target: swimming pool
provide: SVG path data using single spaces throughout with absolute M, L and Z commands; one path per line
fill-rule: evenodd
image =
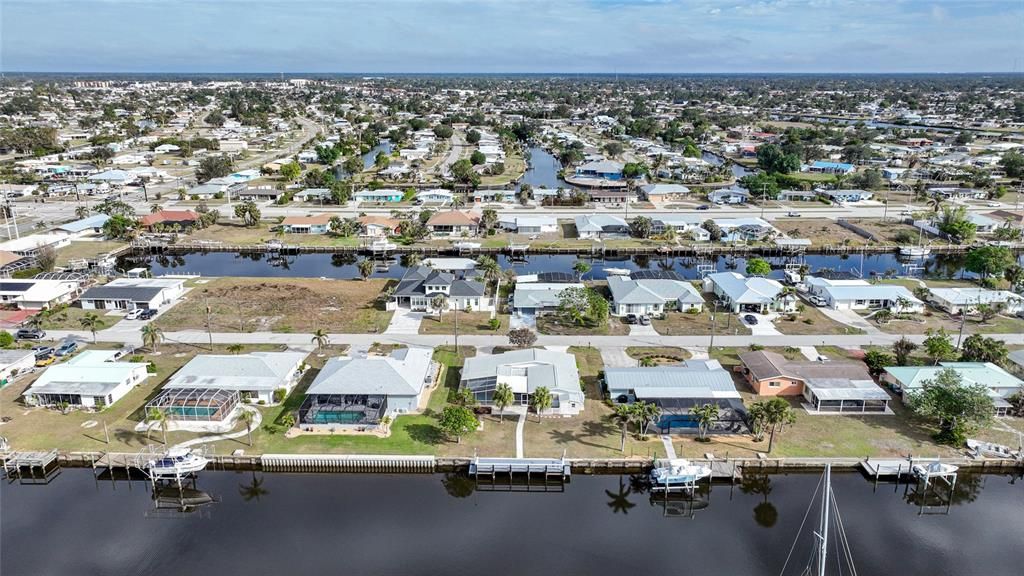
M 220 409 L 219 407 L 207 407 L 197 406 L 193 407 L 173 406 L 169 406 L 164 408 L 165 413 L 170 417 L 176 416 L 194 418 L 212 418 L 217 415 Z
M 361 422 L 364 418 L 364 413 L 359 411 L 319 411 L 308 416 L 308 422 L 314 424 L 351 424 Z

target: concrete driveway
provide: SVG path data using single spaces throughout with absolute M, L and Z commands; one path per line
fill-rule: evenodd
M 603 347 L 599 349 L 605 367 L 637 367 L 637 361 L 627 355 L 626 348 L 620 347 Z
M 749 313 L 740 314 L 740 320 L 751 330 L 751 334 L 755 336 L 773 336 L 782 334 L 774 326 L 772 322 L 778 316 L 774 315 L 769 315 Z M 757 324 L 749 324 L 742 318 L 750 314 L 757 319 Z
M 831 319 L 837 322 L 862 330 L 867 334 L 878 334 L 882 332 L 875 326 L 855 312 L 850 310 L 837 310 L 826 307 L 819 307 L 818 310 Z
M 420 324 L 425 315 L 423 312 L 416 312 L 402 308 L 397 308 L 384 334 L 391 335 L 414 335 L 418 334 Z
M 653 325 L 648 325 L 634 324 L 629 326 L 630 330 L 629 331 L 629 336 L 653 336 L 655 337 L 659 335 L 654 328 Z

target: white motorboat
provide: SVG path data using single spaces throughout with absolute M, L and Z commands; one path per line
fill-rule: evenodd
M 189 448 L 177 448 L 169 451 L 161 457 L 151 458 L 146 462 L 145 467 L 149 474 L 154 477 L 180 477 L 203 470 L 210 461 L 202 454 Z
M 632 273 L 630 270 L 623 268 L 604 268 L 603 270 L 607 275 L 612 276 L 628 276 Z
M 916 258 L 922 258 L 928 256 L 931 252 L 930 248 L 922 246 L 901 246 L 898 253 L 902 256 Z
M 712 472 L 709 467 L 692 463 L 685 459 L 670 459 L 654 468 L 650 474 L 651 482 L 657 486 L 665 486 L 683 484 L 691 484 L 710 476 Z
M 481 243 L 477 242 L 464 241 L 454 242 L 453 246 L 457 249 L 479 249 L 482 245 Z
M 371 243 L 370 248 L 371 250 L 376 252 L 381 251 L 388 251 L 393 250 L 397 248 L 397 244 L 396 244 L 385 239 L 378 239 Z
M 959 466 L 943 463 L 939 461 L 934 461 L 926 464 L 914 464 L 912 467 L 912 472 L 914 476 L 923 479 L 928 479 L 934 477 L 943 477 L 951 475 L 957 472 Z

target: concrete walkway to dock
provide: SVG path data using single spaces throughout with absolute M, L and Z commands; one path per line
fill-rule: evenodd
M 678 458 L 674 446 L 672 442 L 671 436 L 667 435 L 661 435 L 660 438 L 662 442 L 665 449 L 667 458 L 672 459 Z
M 527 414 L 524 410 L 519 416 L 516 426 L 516 435 L 515 439 L 516 453 L 516 458 L 524 458 L 524 430 Z
M 239 431 L 201 437 L 186 441 L 175 445 L 170 448 L 171 450 L 184 448 L 231 439 L 239 438 L 248 435 L 248 429 L 244 428 Z M 253 413 L 254 417 L 251 427 L 252 431 L 258 429 L 262 422 L 262 416 L 259 410 L 249 407 L 243 407 L 240 409 L 249 411 Z

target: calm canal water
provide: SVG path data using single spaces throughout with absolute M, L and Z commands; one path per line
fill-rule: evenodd
M 262 254 L 219 253 L 195 253 L 176 256 L 154 256 L 123 259 L 117 267 L 125 269 L 137 266 L 148 266 L 154 274 L 197 273 L 206 276 L 282 277 L 323 277 L 341 279 L 359 278 L 356 262 L 361 258 L 351 254 L 306 254 L 275 258 Z M 863 278 L 885 274 L 906 274 L 911 272 L 895 254 L 876 254 L 864 256 L 807 255 L 802 258 L 767 257 L 775 268 L 771 276 L 781 280 L 786 263 L 806 263 L 814 273 L 828 270 L 846 274 L 860 275 L 863 268 Z M 607 275 L 604 268 L 623 268 L 631 270 L 650 269 L 674 270 L 686 278 L 695 279 L 700 277 L 697 259 L 680 257 L 672 258 L 634 256 L 620 259 L 589 260 L 593 269 L 586 279 L 604 279 Z M 498 261 L 502 268 L 512 268 L 520 275 L 542 272 L 568 272 L 578 258 L 573 255 L 534 255 L 525 260 L 511 260 L 508 256 L 500 255 Z M 924 266 L 924 275 L 945 278 L 959 277 L 962 273 L 962 256 L 936 255 L 917 262 Z M 742 273 L 746 267 L 744 258 L 729 258 L 722 256 L 709 260 L 718 271 L 732 269 Z M 405 272 L 401 258 L 395 258 L 386 270 L 379 268 L 372 276 L 380 278 L 400 278 Z
M 700 497 L 692 513 L 683 505 L 667 508 L 631 486 L 630 477 L 577 475 L 560 493 L 503 493 L 475 491 L 465 477 L 345 475 L 305 475 L 202 472 L 196 486 L 217 501 L 190 513 L 156 509 L 146 483 L 95 482 L 89 469 L 65 470 L 47 486 L 1 485 L 0 539 L 3 543 L 0 570 L 3 574 L 87 576 L 233 574 L 261 575 L 304 574 L 510 574 L 619 575 L 629 573 L 738 575 L 779 574 L 819 480 L 817 473 L 751 477 L 733 488 L 722 483 Z M 1006 476 L 961 476 L 953 503 L 923 509 L 903 486 L 873 485 L 859 474 L 834 474 L 833 487 L 860 576 L 907 575 L 952 576 L 1020 574 L 1024 536 L 1024 481 Z M 797 539 L 793 575 L 804 565 L 813 540 L 808 530 Z

